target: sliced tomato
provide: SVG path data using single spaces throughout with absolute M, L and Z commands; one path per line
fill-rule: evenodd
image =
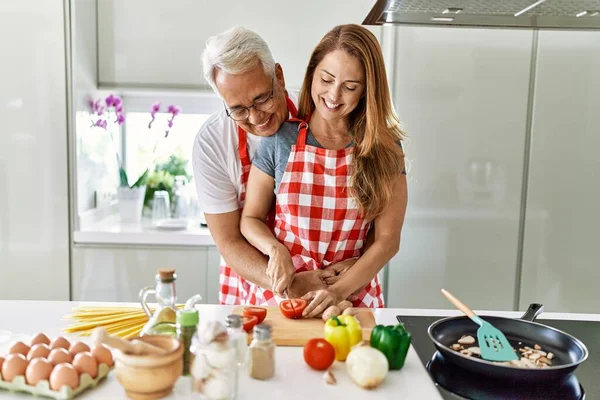
M 268 311 L 264 308 L 258 307 L 245 307 L 243 311 L 243 316 L 247 317 L 256 316 L 258 320 L 257 324 L 259 324 L 263 322 L 266 317 Z
M 312 338 L 304 345 L 304 361 L 312 368 L 320 371 L 325 370 L 331 366 L 335 359 L 335 350 L 332 344 L 321 338 Z
M 255 316 L 243 316 L 242 319 L 242 326 L 244 330 L 248 333 L 251 332 L 254 327 L 258 322 L 258 318 Z
M 302 313 L 308 304 L 307 300 L 300 298 L 285 300 L 280 303 L 280 310 L 283 315 L 287 318 L 293 319 L 297 319 L 302 318 Z

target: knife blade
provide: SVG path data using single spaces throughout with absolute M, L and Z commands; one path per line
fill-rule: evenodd
M 295 309 L 293 303 L 294 302 L 290 300 L 287 289 L 283 291 L 283 293 L 288 301 L 289 301 L 290 306 L 292 309 L 293 314 L 295 317 Z

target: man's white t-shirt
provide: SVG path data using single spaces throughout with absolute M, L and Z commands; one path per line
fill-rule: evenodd
M 196 186 L 200 211 L 209 214 L 220 214 L 234 211 L 240 208 L 239 197 L 241 193 L 241 162 L 238 151 L 239 140 L 236 122 L 228 117 L 225 110 L 221 110 L 210 117 L 200 129 L 194 141 L 192 160 L 194 178 Z M 262 137 L 247 133 L 249 155 L 252 160 Z M 298 102 L 297 94 L 289 91 L 287 93 L 296 106 Z

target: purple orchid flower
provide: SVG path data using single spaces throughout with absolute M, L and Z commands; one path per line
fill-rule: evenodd
M 107 97 L 106 96 L 105 102 L 107 107 L 111 107 L 113 106 L 115 101 L 115 97 L 111 94 Z
M 124 123 L 125 119 L 125 115 L 122 113 L 117 113 L 117 118 L 115 122 L 116 122 L 120 125 L 122 125 Z
M 180 113 L 181 109 L 181 108 L 175 105 L 169 105 L 168 108 L 168 112 L 172 114 L 173 116 L 173 117 L 178 115 Z
M 107 122 L 106 120 L 98 119 L 95 124 L 95 126 L 105 129 L 107 128 Z
M 115 111 L 117 113 L 121 113 L 123 112 L 123 108 L 122 105 L 118 105 L 120 106 L 116 106 Z
M 113 100 L 113 106 L 117 109 L 121 108 L 122 111 L 122 100 L 119 96 L 115 96 Z
M 156 102 L 152 105 L 151 110 L 151 120 L 148 125 L 148 129 L 151 129 L 151 127 L 154 121 L 155 121 L 155 117 L 156 113 L 158 113 L 160 109 L 160 102 Z
M 151 110 L 151 114 L 154 119 L 155 114 L 159 112 L 160 110 L 160 106 L 161 106 L 160 102 L 156 102 L 152 105 Z

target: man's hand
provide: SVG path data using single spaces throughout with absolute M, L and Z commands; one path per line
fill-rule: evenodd
M 339 304 L 342 300 L 338 294 L 332 289 L 328 288 L 329 289 L 325 289 L 309 292 L 301 298 L 311 301 L 304 310 L 303 315 L 304 318 L 312 318 L 323 313 L 330 306 Z
M 291 256 L 287 248 L 282 245 L 280 245 L 273 248 L 269 255 L 269 259 L 266 274 L 271 279 L 273 292 L 280 297 L 283 296 L 283 292 L 287 290 L 294 279 L 295 271 Z
M 334 275 L 328 274 L 328 276 L 324 279 L 328 286 L 331 286 L 341 279 L 344 274 L 351 268 L 352 268 L 358 259 L 358 257 L 354 258 L 351 258 L 331 265 L 325 268 L 325 270 L 330 270 L 336 273 Z M 360 288 L 347 298 L 347 300 L 352 301 L 356 299 L 362 288 Z
M 326 278 L 333 275 L 333 270 L 329 271 L 316 269 L 297 273 L 295 275 L 291 285 L 288 289 L 288 294 L 290 298 L 298 298 L 303 296 L 309 292 L 328 288 L 327 287 Z
M 325 268 L 324 267 L 324 271 L 329 271 L 325 279 L 328 286 L 330 286 L 336 283 L 356 262 L 358 259 L 358 257 L 352 258 L 336 263 L 330 265 Z

